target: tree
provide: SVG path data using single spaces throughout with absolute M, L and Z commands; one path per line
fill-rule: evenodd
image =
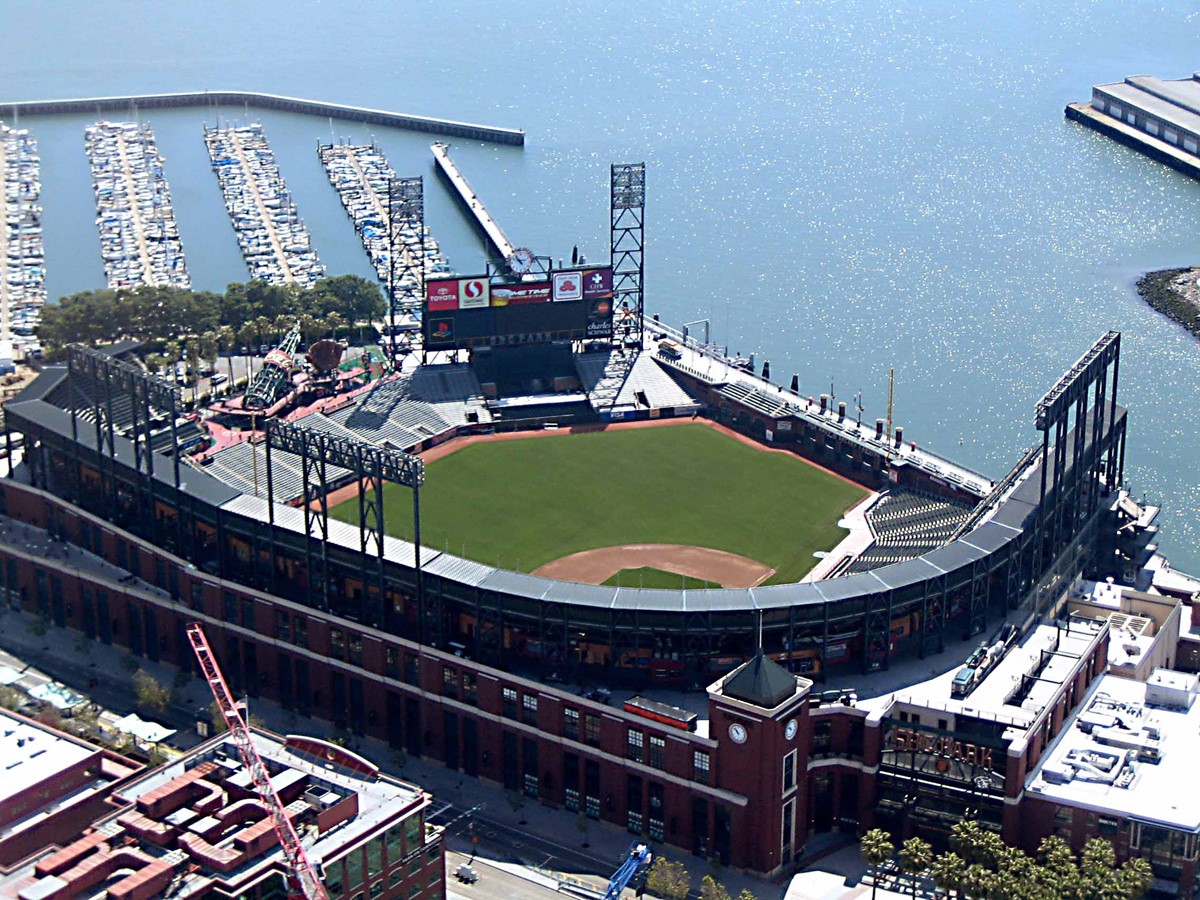
M 1136 857 L 1128 860 L 1118 869 L 1117 882 L 1119 888 L 1127 900 L 1139 900 L 1148 893 L 1153 882 L 1153 872 L 1148 862 L 1144 858 Z
M 981 900 L 988 897 L 993 887 L 995 880 L 995 873 L 980 864 L 976 863 L 968 866 L 964 873 L 960 889 L 960 896 L 968 898 L 977 898 Z
M 647 875 L 646 888 L 652 893 L 668 900 L 685 900 L 690 890 L 690 877 L 682 863 L 671 861 L 662 856 L 656 856 Z
M 731 900 L 730 895 L 725 887 L 714 879 L 711 875 L 706 874 L 702 880 L 700 890 L 700 896 L 701 900 Z
M 159 715 L 166 712 L 171 702 L 171 690 L 157 681 L 151 674 L 140 668 L 134 674 L 133 679 L 137 700 L 137 705 L 143 709 Z
M 743 888 L 743 890 L 738 894 L 737 900 L 757 900 L 754 894 L 747 888 Z
M 933 858 L 932 848 L 929 843 L 918 837 L 912 837 L 903 843 L 899 855 L 900 869 L 912 878 L 912 893 L 914 898 L 916 897 L 919 878 L 929 867 Z
M 932 861 L 929 871 L 936 888 L 948 894 L 958 890 L 967 866 L 964 860 L 956 853 L 951 850 L 938 856 Z
M 342 275 L 322 278 L 313 286 L 313 314 L 319 316 L 325 316 L 335 311 L 343 315 L 350 325 L 358 325 L 361 344 L 362 323 L 373 321 L 382 317 L 386 308 L 383 295 L 378 284 L 356 275 Z
M 865 833 L 860 840 L 860 849 L 865 861 L 872 867 L 872 899 L 876 896 L 879 868 L 892 859 L 895 851 L 894 845 L 889 834 L 881 829 L 872 829 Z
M 984 831 L 976 821 L 970 820 L 957 823 L 952 828 L 949 842 L 951 848 L 969 864 L 982 863 L 986 854 L 984 848 Z

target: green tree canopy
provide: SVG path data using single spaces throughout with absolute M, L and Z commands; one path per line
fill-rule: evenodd
M 259 343 L 271 341 L 303 316 L 321 324 L 321 333 L 383 318 L 386 307 L 383 295 L 376 283 L 352 274 L 322 278 L 311 290 L 294 285 L 272 285 L 259 281 L 229 284 L 223 294 L 170 287 L 90 290 L 62 297 L 58 303 L 43 308 L 39 337 L 51 353 L 75 342 L 93 345 L 132 339 L 159 345 L 174 340 L 183 341 L 211 332 L 222 347 L 232 347 L 234 336 L 245 344 L 252 333 Z
M 656 856 L 647 875 L 646 888 L 652 893 L 668 900 L 685 900 L 690 889 L 690 877 L 682 863 L 671 861 L 662 856 Z

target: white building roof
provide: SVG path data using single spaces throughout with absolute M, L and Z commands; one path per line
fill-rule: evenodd
M 61 772 L 92 756 L 97 750 L 78 744 L 69 739 L 16 718 L 0 709 L 0 809 L 6 805 L 19 793 L 31 787 L 53 779 Z
M 1120 818 L 1130 818 L 1186 831 L 1200 831 L 1200 807 L 1193 802 L 1187 786 L 1195 780 L 1195 761 L 1200 758 L 1200 702 L 1185 710 L 1146 705 L 1146 684 L 1113 675 L 1105 675 L 1096 680 L 1077 713 L 1066 724 L 1026 781 L 1026 791 L 1062 804 L 1090 809 Z M 1156 675 L 1166 682 L 1194 686 L 1194 677 L 1159 669 Z

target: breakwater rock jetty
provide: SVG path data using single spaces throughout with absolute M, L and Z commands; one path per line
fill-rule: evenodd
M 1200 338 L 1200 266 L 1153 271 L 1148 273 L 1138 280 L 1137 287 L 1140 295 L 1151 307 L 1175 321 L 1190 331 L 1195 337 Z
M 260 92 L 218 90 L 27 101 L 0 101 L 0 115 L 17 121 L 22 117 L 71 113 L 91 113 L 101 117 L 106 113 L 126 114 L 133 110 L 197 107 L 232 107 L 264 109 L 318 116 L 326 118 L 519 146 L 524 144 L 525 134 L 522 130 L 382 110 Z

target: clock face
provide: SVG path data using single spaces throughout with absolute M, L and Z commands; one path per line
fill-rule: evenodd
M 746 729 L 741 723 L 733 723 L 729 729 L 730 738 L 736 743 L 741 744 L 747 740 L 748 734 Z
M 788 741 L 792 740 L 797 733 L 798 727 L 797 721 L 794 719 L 790 719 L 785 726 L 785 736 Z
M 517 248 L 507 260 L 510 271 L 518 275 L 523 275 L 527 273 L 532 269 L 535 259 L 533 252 L 526 248 Z

